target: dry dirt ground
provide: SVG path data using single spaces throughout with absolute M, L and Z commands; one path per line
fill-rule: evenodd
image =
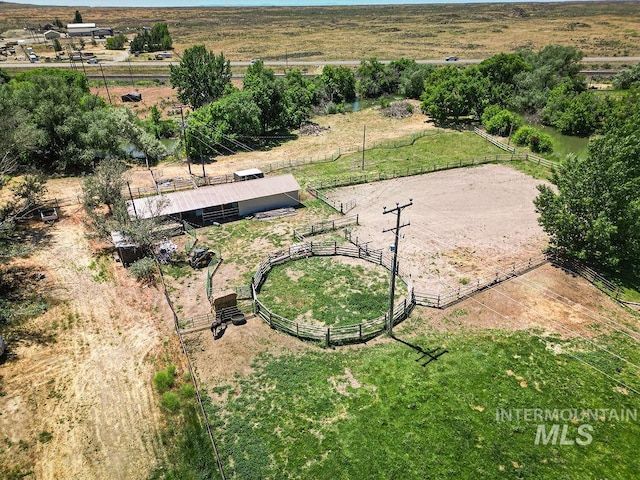
M 12 345 L 9 357 L 0 366 L 2 394 L 0 398 L 0 463 L 9 466 L 19 463 L 33 471 L 31 478 L 54 479 L 144 478 L 166 455 L 159 438 L 162 421 L 151 386 L 153 374 L 171 361 L 183 369 L 170 314 L 161 293 L 155 288 L 140 288 L 109 255 L 101 257 L 102 247 L 87 239 L 79 205 L 62 208 L 63 218 L 48 229 L 49 240 L 25 262 L 45 273 L 42 289 L 56 301 L 50 309 L 24 327 L 29 333 L 19 345 Z M 382 249 L 391 243 L 391 236 L 380 232 L 395 220 L 381 210 L 413 197 L 416 204 L 405 212 L 413 224 L 402 231 L 401 254 L 412 254 L 420 268 L 414 275 L 425 287 L 448 285 L 482 274 L 484 265 L 500 266 L 539 250 L 545 240 L 536 224 L 530 201 L 535 192 L 535 181 L 507 167 L 487 166 L 363 186 L 335 192 L 350 198 L 356 193 L 363 224 L 357 235 L 370 236 Z M 605 317 L 629 323 L 638 321 L 590 285 L 547 265 L 443 311 L 418 308 L 397 331 L 488 328 L 516 329 L 534 327 L 568 336 L 581 332 L 590 335 Z M 207 387 L 227 383 L 237 374 L 250 373 L 252 360 L 262 351 L 273 354 L 319 348 L 270 329 L 260 318 L 250 317 L 245 326 L 229 326 L 222 337 L 215 341 L 208 330 L 185 337 L 199 378 Z M 387 120 L 373 109 L 350 115 L 325 116 L 317 121 L 331 128 L 320 137 L 304 137 L 266 152 L 229 157 L 207 166 L 213 174 L 293 158 L 327 154 L 360 141 L 363 123 L 372 142 L 407 135 L 429 127 L 420 113 L 403 120 Z M 172 283 L 172 295 L 182 317 L 207 312 L 204 272 L 195 272 Z M 215 278 L 217 284 L 234 286 L 245 272 L 251 272 L 270 250 L 263 238 L 246 246 L 247 256 L 240 255 L 242 245 L 233 245 L 236 261 L 224 261 Z M 301 208 L 295 217 L 269 222 L 272 231 L 290 237 L 290 230 L 297 222 L 310 223 L 318 215 Z M 49 195 L 77 199 L 79 180 L 56 179 L 49 182 Z M 184 164 L 161 165 L 163 177 L 184 172 Z M 139 167 L 131 178 L 150 181 L 150 173 Z M 345 348 L 368 348 L 364 345 Z
M 111 478 L 144 479 L 165 455 L 160 439 L 161 419 L 151 381 L 153 374 L 165 365 L 158 359 L 166 356 L 181 359 L 176 354 L 171 322 L 163 296 L 154 288 L 140 288 L 109 255 L 101 260 L 96 254 L 96 246 L 88 242 L 78 206 L 64 209 L 64 217 L 49 228 L 50 241 L 25 261 L 44 273 L 43 291 L 55 304 L 43 315 L 29 322 L 24 328 L 23 341 L 10 347 L 10 354 L 0 367 L 4 392 L 0 399 L 1 464 L 8 466 L 20 464 L 34 473 L 26 478 L 48 479 L 96 479 Z
M 353 229 L 360 242 L 369 242 L 370 247 L 388 249 L 394 240 L 393 232 L 383 233 L 383 229 L 395 227 L 396 214 L 383 214 L 384 207 L 394 208 L 397 202 L 402 205 L 413 199 L 413 205 L 404 210 L 401 217 L 402 223 L 411 223 L 401 230 L 402 239 L 399 244 L 399 259 L 401 268 L 411 274 L 417 291 L 436 295 L 461 286 L 461 281 L 473 283 L 476 279 L 495 274 L 499 270 L 506 270 L 515 262 L 520 262 L 540 253 L 546 244 L 546 236 L 538 224 L 533 202 L 538 192 L 535 186 L 541 182 L 507 166 L 497 165 L 486 165 L 474 168 L 451 170 L 429 174 L 337 189 L 329 195 L 334 199 L 345 204 L 354 198 L 358 204 L 348 215 L 359 215 L 360 226 Z
M 395 217 L 382 214 L 383 206 L 392 207 L 397 199 L 404 203 L 412 196 L 415 205 L 405 210 L 402 220 L 412 223 L 401 232 L 405 235 L 400 244 L 401 267 L 412 272 L 417 289 L 436 292 L 459 286 L 462 278 L 474 279 L 509 268 L 513 263 L 540 253 L 547 239 L 538 226 L 532 202 L 538 181 L 506 166 L 488 165 L 476 168 L 449 171 L 334 190 L 333 195 L 346 200 L 357 197 L 358 207 L 349 214 L 359 213 L 362 225 L 352 231 L 364 241 L 371 241 L 372 248 L 384 248 L 392 242 L 392 233 L 382 233 L 382 229 L 394 225 Z M 587 282 L 547 264 L 444 310 L 418 307 L 396 332 L 463 331 L 491 328 L 514 330 L 534 328 L 543 333 L 571 337 L 578 335 L 591 336 L 608 330 L 612 325 L 609 319 L 637 327 L 637 318 Z M 200 379 L 207 386 L 223 385 L 231 381 L 235 372 L 250 373 L 252 360 L 260 353 L 267 352 L 277 355 L 284 351 L 302 351 L 319 348 L 274 331 L 259 318 L 251 317 L 245 326 L 229 326 L 222 337 L 216 340 L 209 330 L 186 335 L 187 344 Z M 213 282 L 222 283 L 231 271 L 236 279 L 239 274 L 255 269 L 256 264 L 226 262 L 226 269 L 218 271 Z M 389 341 L 382 337 L 368 343 Z M 368 348 L 363 345 L 342 348 Z

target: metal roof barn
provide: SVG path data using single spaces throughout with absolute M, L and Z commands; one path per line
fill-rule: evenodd
M 291 173 L 274 177 L 268 177 L 219 185 L 203 187 L 193 190 L 177 192 L 137 199 L 127 202 L 128 211 L 131 217 L 150 218 L 165 216 L 176 216 L 197 225 L 206 225 L 217 221 L 234 218 L 238 218 L 260 212 L 281 208 L 298 206 L 299 202 L 299 185 Z

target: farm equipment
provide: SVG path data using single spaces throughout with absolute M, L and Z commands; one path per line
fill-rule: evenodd
M 207 267 L 213 259 L 215 255 L 214 251 L 203 248 L 194 248 L 192 251 L 191 257 L 189 261 L 190 266 L 195 269 L 199 269 Z

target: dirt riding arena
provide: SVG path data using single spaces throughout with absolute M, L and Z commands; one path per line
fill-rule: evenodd
M 532 202 L 538 193 L 536 186 L 539 181 L 508 167 L 499 165 L 486 165 L 476 168 L 451 170 L 420 176 L 410 177 L 343 188 L 331 192 L 329 196 L 343 203 L 355 199 L 358 205 L 348 215 L 358 214 L 361 225 L 353 229 L 353 235 L 358 237 L 359 242 L 370 242 L 371 248 L 389 248 L 394 242 L 393 232 L 382 233 L 384 229 L 395 227 L 396 217 L 392 213 L 383 215 L 383 207 L 391 208 L 408 203 L 413 198 L 413 205 L 403 211 L 401 221 L 410 225 L 402 229 L 399 250 L 400 267 L 412 275 L 416 291 L 438 293 L 509 268 L 516 262 L 521 262 L 540 254 L 548 240 L 537 222 L 537 216 Z

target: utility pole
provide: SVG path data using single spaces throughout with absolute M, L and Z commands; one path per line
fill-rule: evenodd
M 105 75 L 103 69 L 102 65 L 101 63 L 97 64 L 99 65 L 101 72 L 103 80 L 110 104 L 112 104 L 112 102 L 109 91 L 108 86 Z
M 131 64 L 130 57 L 130 55 L 127 55 L 127 59 L 129 68 L 130 77 L 132 85 L 132 88 L 135 89 L 134 77 L 133 76 Z
M 189 151 L 187 143 L 187 138 L 185 130 L 186 130 L 186 126 L 184 120 L 183 105 L 179 105 L 180 112 L 181 116 L 181 126 L 180 128 L 183 145 L 185 149 L 185 153 L 188 166 L 188 170 L 191 177 L 192 174 L 191 169 L 191 165 L 189 157 Z
M 366 132 L 366 125 L 364 125 L 363 128 L 363 135 L 362 154 L 362 161 L 361 168 L 364 172 L 365 164 L 365 152 Z
M 401 225 L 401 211 L 414 204 L 410 198 L 409 203 L 402 205 L 396 204 L 395 208 L 388 210 L 385 206 L 382 214 L 392 213 L 396 213 L 396 226 L 388 229 L 383 230 L 383 233 L 393 231 L 395 236 L 392 266 L 391 273 L 391 278 L 389 300 L 389 312 L 388 312 L 386 329 L 388 334 L 392 336 L 394 310 L 395 283 L 397 268 L 397 259 L 398 253 L 399 233 L 400 229 L 410 225 L 410 221 Z

